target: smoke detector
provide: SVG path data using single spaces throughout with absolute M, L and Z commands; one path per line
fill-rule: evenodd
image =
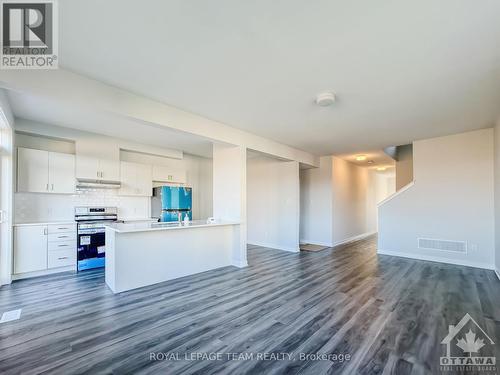
M 335 102 L 336 98 L 335 94 L 332 92 L 325 92 L 318 94 L 316 97 L 316 104 L 323 107 L 329 106 L 333 104 Z

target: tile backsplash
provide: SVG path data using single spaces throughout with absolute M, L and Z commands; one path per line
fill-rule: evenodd
M 74 219 L 74 206 L 109 206 L 118 207 L 119 219 L 142 218 L 150 217 L 150 197 L 133 197 L 119 196 L 117 190 L 111 189 L 88 189 L 86 190 L 78 190 L 74 195 L 31 193 L 16 193 L 14 201 L 14 217 L 16 223 L 40 222 L 49 221 L 70 221 Z

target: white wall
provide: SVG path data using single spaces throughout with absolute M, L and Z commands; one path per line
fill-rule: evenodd
M 332 174 L 332 156 L 324 156 L 320 158 L 320 168 L 300 169 L 300 242 L 305 243 L 310 243 L 327 246 L 332 246 L 333 233 L 333 221 L 332 223 L 333 207 Z
M 299 170 L 298 162 L 287 162 L 263 156 L 248 159 L 247 168 L 247 215 L 248 243 L 256 245 L 274 248 L 289 251 L 299 251 L 299 225 L 300 203 Z
M 337 157 L 333 157 L 333 172 L 332 176 L 333 200 L 333 242 L 334 246 L 374 232 L 376 231 L 376 212 L 374 186 L 375 182 L 371 171 L 367 168 L 359 167 L 354 164 Z
M 394 177 L 380 173 L 368 168 L 361 167 L 337 157 L 327 156 L 320 158 L 320 167 L 300 171 L 301 216 L 300 221 L 300 242 L 331 246 L 339 245 L 373 233 L 377 230 L 377 203 L 393 193 L 395 184 Z
M 494 197 L 493 164 L 494 158 L 493 129 L 482 130 L 415 142 L 413 147 L 415 184 L 401 193 L 394 196 L 379 207 L 379 252 L 388 254 L 467 265 L 485 268 L 494 268 Z M 417 242 L 418 237 L 446 240 L 467 241 L 469 250 L 466 254 L 439 250 L 418 249 Z
M 394 173 L 380 172 L 370 169 L 369 176 L 370 181 L 368 185 L 367 208 L 367 232 L 378 231 L 378 204 L 396 192 L 396 179 Z
M 408 145 L 398 146 L 397 149 L 396 174 L 396 190 L 399 190 L 410 183 L 414 180 L 413 165 L 413 148 L 412 143 Z
M 494 129 L 495 149 L 494 164 L 495 204 L 495 264 L 497 272 L 500 276 L 500 117 Z

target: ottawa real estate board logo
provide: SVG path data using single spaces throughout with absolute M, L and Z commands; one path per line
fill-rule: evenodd
M 496 373 L 495 343 L 467 312 L 457 325 L 449 325 L 447 336 L 442 340 L 441 344 L 446 345 L 446 356 L 440 358 L 441 371 L 460 372 L 473 372 Z
M 32 0 L 28 2 L 22 2 L 18 0 L 0 0 L 0 17 L 2 26 L 0 28 L 0 39 L 2 44 L 0 60 L 0 68 L 5 69 L 56 69 L 58 65 L 58 29 L 57 4 L 56 0 Z

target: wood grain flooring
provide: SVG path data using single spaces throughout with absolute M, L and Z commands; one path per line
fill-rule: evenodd
M 348 374 L 440 374 L 439 359 L 445 348 L 440 343 L 448 332 L 448 325 L 457 323 L 468 312 L 495 342 L 500 342 L 500 283 L 492 271 L 386 256 L 376 255 L 376 242 L 373 237 L 350 245 L 318 252 L 293 253 L 258 247 L 248 248 L 249 267 L 242 269 L 228 267 L 116 295 L 106 287 L 102 270 L 84 272 L 77 274 L 67 273 L 20 281 L 0 288 L 0 312 L 22 308 L 21 320 L 0 324 L 0 374 Z M 310 356 L 318 353 L 351 355 L 349 361 L 331 357 L 324 359 Z M 500 358 L 497 348 L 493 353 Z

